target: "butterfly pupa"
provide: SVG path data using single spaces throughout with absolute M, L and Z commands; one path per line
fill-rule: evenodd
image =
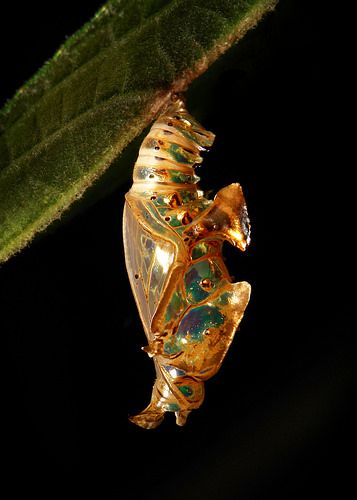
M 124 251 L 129 280 L 147 339 L 144 349 L 154 361 L 156 376 L 150 403 L 141 413 L 129 419 L 136 424 L 148 430 L 157 427 L 162 421 L 166 412 L 174 412 L 177 425 L 183 426 L 191 411 L 200 407 L 204 398 L 204 382 L 215 374 L 220 368 L 249 301 L 251 288 L 247 282 L 233 283 L 222 257 L 222 245 L 226 240 L 244 252 L 250 241 L 250 223 L 241 185 L 234 183 L 220 190 L 213 200 L 206 199 L 198 188 L 195 167 L 203 162 L 201 153 L 211 147 L 215 137 L 213 133 L 206 130 L 188 113 L 182 100 L 177 98 L 154 123 L 140 148 L 133 174 L 133 184 L 126 196 L 123 220 Z

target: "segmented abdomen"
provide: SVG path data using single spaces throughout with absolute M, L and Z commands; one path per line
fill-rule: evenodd
M 185 109 L 182 102 L 178 102 L 156 121 L 142 144 L 137 161 L 135 165 L 133 177 L 135 190 L 139 191 L 143 189 L 162 189 L 176 187 L 180 188 L 195 189 L 195 185 L 199 179 L 195 174 L 194 167 L 203 162 L 200 153 L 212 145 L 215 135 L 203 129 L 188 113 Z

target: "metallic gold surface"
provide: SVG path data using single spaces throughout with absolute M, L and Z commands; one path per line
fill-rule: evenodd
M 204 398 L 204 382 L 219 370 L 241 320 L 250 297 L 250 286 L 247 282 L 233 283 L 222 258 L 222 244 L 226 240 L 244 252 L 250 241 L 250 225 L 241 185 L 235 183 L 220 190 L 213 201 L 206 199 L 197 187 L 198 178 L 193 168 L 203 162 L 200 153 L 210 147 L 214 140 L 214 135 L 203 128 L 186 110 L 182 101 L 177 99 L 153 125 L 142 145 L 134 169 L 132 187 L 126 196 L 123 224 L 125 258 L 130 282 L 148 342 L 143 349 L 154 360 L 156 375 L 151 401 L 147 408 L 129 420 L 142 427 L 149 429 L 157 427 L 163 420 L 165 412 L 175 412 L 177 425 L 184 425 L 190 412 L 200 406 Z

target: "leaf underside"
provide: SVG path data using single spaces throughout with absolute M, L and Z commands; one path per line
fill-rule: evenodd
M 104 5 L 89 23 L 67 41 L 33 78 L 24 85 L 0 112 L 0 262 L 5 260 L 25 246 L 36 234 L 57 218 L 94 183 L 130 142 L 132 142 L 167 104 L 173 93 L 182 92 L 222 54 L 256 24 L 263 15 L 274 7 L 276 0 L 133 0 L 111 0 Z

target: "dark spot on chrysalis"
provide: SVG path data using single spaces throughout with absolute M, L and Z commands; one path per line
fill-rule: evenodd
M 169 204 L 172 208 L 176 208 L 180 206 L 181 205 L 181 201 L 177 193 L 174 193 L 171 197 L 169 203 Z
M 173 126 L 173 124 L 170 120 L 170 122 L 168 122 L 168 126 Z
M 207 278 L 205 278 L 201 280 L 200 285 L 203 289 L 208 290 L 212 289 L 212 285 L 213 285 L 211 280 Z
M 182 218 L 182 224 L 185 225 L 186 225 L 192 222 L 192 218 L 188 212 L 185 212 Z
M 155 146 L 155 150 L 160 150 L 160 147 L 159 146 Z
M 171 219 L 171 217 L 170 216 L 166 216 L 165 219 L 165 221 L 170 221 Z
M 139 278 L 139 274 L 137 273 L 134 275 L 135 279 L 138 279 Z
M 153 201 L 157 199 L 157 197 L 158 196 L 154 195 L 149 198 Z
M 154 174 L 150 174 L 149 177 L 151 179 L 155 177 Z

